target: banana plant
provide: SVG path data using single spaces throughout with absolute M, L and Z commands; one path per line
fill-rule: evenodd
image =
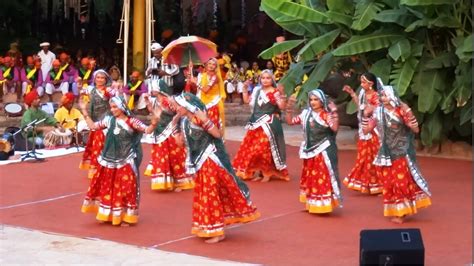
M 421 125 L 420 139 L 424 145 L 429 146 L 438 143 L 448 136 L 472 136 L 472 72 L 473 46 L 471 0 L 293 0 L 262 0 L 259 8 L 285 30 L 296 36 L 295 40 L 291 40 L 277 44 L 263 51 L 260 56 L 267 59 L 283 52 L 291 52 L 296 58 L 296 63 L 282 80 L 288 94 L 293 93 L 291 89 L 301 85 L 298 96 L 299 101 L 306 101 L 307 91 L 318 86 L 349 57 L 357 56 L 363 64 L 366 71 L 371 71 L 381 78 L 385 84 L 394 85 L 402 99 L 412 106 Z M 346 112 L 350 113 L 355 112 L 355 106 L 349 102 Z M 303 75 L 307 75 L 308 79 L 302 84 Z

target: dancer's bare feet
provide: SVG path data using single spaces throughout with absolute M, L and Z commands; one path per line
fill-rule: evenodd
M 395 217 L 391 218 L 391 222 L 399 224 L 402 224 L 404 221 L 404 216 L 400 217 Z
M 129 223 L 123 222 L 119 225 L 122 227 L 128 227 L 131 225 Z
M 174 192 L 181 192 L 182 190 L 182 189 L 178 187 L 174 189 Z
M 267 175 L 269 176 L 264 176 L 261 181 L 262 182 L 269 182 L 271 178 L 271 175 Z
M 212 244 L 217 243 L 225 239 L 225 235 L 220 235 L 222 236 L 218 236 L 210 238 L 206 240 L 205 239 L 205 243 Z

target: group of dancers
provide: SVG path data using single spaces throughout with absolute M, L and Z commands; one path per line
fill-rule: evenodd
M 139 168 L 142 157 L 141 139 L 143 133 L 151 134 L 152 149 L 151 158 L 144 173 L 151 178 L 151 190 L 176 191 L 194 189 L 192 208 L 192 234 L 205 238 L 207 243 L 216 243 L 224 239 L 224 226 L 233 223 L 245 223 L 257 219 L 260 215 L 250 198 L 250 192 L 244 180 L 268 182 L 273 178 L 289 181 L 282 120 L 291 125 L 302 124 L 304 136 L 299 152 L 303 165 L 300 182 L 299 198 L 309 213 L 330 213 L 337 207 L 342 207 L 341 185 L 339 179 L 336 136 L 339 125 L 336 105 L 319 88 L 308 92 L 308 104 L 299 115 L 294 113 L 296 100 L 294 96 L 287 97 L 282 86 L 276 84 L 272 72 L 267 70 L 262 71 L 258 85 L 249 93 L 247 89 L 243 90 L 244 102 L 251 106 L 252 113 L 246 126 L 247 132 L 234 159 L 230 159 L 223 142 L 224 131 L 222 98 L 205 98 L 208 91 L 222 91 L 218 84 L 223 82 L 220 77 L 207 74 L 200 75 L 197 95 L 186 93 L 175 95 L 163 80 L 152 86 L 150 95 L 146 95 L 146 103 L 151 115 L 150 125 L 146 125 L 131 114 L 122 96 L 107 85 L 110 78 L 104 70 L 97 70 L 94 74 L 94 85 L 88 88 L 89 104 L 81 100 L 79 106 L 91 131 L 80 167 L 89 170 L 90 184 L 81 211 L 94 213 L 99 221 L 125 226 L 137 223 L 140 194 L 140 177 Z M 371 72 L 361 75 L 361 90 L 358 96 L 349 86 L 343 88 L 358 105 L 359 130 L 358 149 L 356 164 L 351 172 L 342 182 L 349 188 L 370 194 L 383 193 L 384 215 L 400 224 L 407 215 L 415 214 L 419 208 L 431 205 L 428 187 L 417 166 L 413 144 L 413 135 L 419 131 L 416 119 L 408 106 L 402 103 L 391 86 L 384 86 Z M 215 59 L 210 59 L 211 70 L 217 64 Z

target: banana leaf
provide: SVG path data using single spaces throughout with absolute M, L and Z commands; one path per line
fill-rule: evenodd
M 409 40 L 405 38 L 403 38 L 394 43 L 389 49 L 389 54 L 395 62 L 396 61 L 401 57 L 403 62 L 411 53 L 411 46 Z
M 403 96 L 410 85 L 413 77 L 415 73 L 416 68 L 418 64 L 419 60 L 413 57 L 410 57 L 404 62 L 395 63 L 392 72 L 390 76 L 391 81 L 390 84 L 394 86 L 397 90 L 400 96 Z
M 313 39 L 306 44 L 303 48 L 299 50 L 297 56 L 299 56 L 301 60 L 311 60 L 315 58 L 317 54 L 327 49 L 327 47 L 333 43 L 334 41 L 339 35 L 341 31 L 340 29 L 336 29 L 321 36 Z
M 418 108 L 420 112 L 428 113 L 432 113 L 440 102 L 442 98 L 442 93 L 446 87 L 444 71 L 432 70 L 422 72 L 420 78 L 421 85 L 418 98 Z
M 269 48 L 261 52 L 258 56 L 264 59 L 271 59 L 272 57 L 277 55 L 291 50 L 304 42 L 304 40 L 290 40 L 279 43 L 275 43 Z
M 381 33 L 377 33 L 365 35 L 355 36 L 351 38 L 346 42 L 333 51 L 333 56 L 343 56 L 354 55 L 377 50 L 389 47 L 393 43 L 403 37 L 403 35 L 399 33 L 395 33 L 391 32 L 389 33 L 383 32 Z
M 356 5 L 356 6 L 353 23 L 351 27 L 352 29 L 361 31 L 368 27 L 371 23 L 372 21 L 375 17 L 377 13 L 381 11 L 383 5 L 372 0 L 362 0 L 364 1 L 359 1 Z

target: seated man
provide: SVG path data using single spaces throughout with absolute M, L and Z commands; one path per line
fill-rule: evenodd
M 38 121 L 45 119 L 43 122 L 38 124 L 35 128 L 35 132 L 31 129 L 29 129 L 25 132 L 21 132 L 28 138 L 29 146 L 32 142 L 38 147 L 43 147 L 44 138 L 44 134 L 52 130 L 56 127 L 60 127 L 58 123 L 54 117 L 50 117 L 46 112 L 40 109 L 40 99 L 38 94 L 36 90 L 33 90 L 24 97 L 24 101 L 28 108 L 23 115 L 21 122 L 21 128 L 23 128 L 35 120 Z M 34 135 L 36 137 L 33 139 Z
M 129 109 L 133 111 L 134 110 L 141 110 L 146 108 L 146 104 L 144 98 L 142 94 L 147 93 L 148 89 L 146 85 L 143 81 L 139 72 L 137 71 L 133 71 L 130 77 L 130 81 L 123 89 L 124 96 L 128 104 Z
M 27 64 L 21 71 L 22 90 L 22 94 L 25 95 L 29 93 L 32 90 L 36 89 L 40 97 L 44 94 L 43 81 L 43 77 L 40 64 L 37 64 L 32 56 L 28 56 L 26 60 Z
M 62 96 L 61 103 L 61 107 L 55 112 L 54 117 L 64 129 L 68 129 L 74 132 L 79 121 L 84 120 L 84 117 L 78 109 L 73 107 L 75 97 L 73 93 L 70 92 Z
M 62 92 L 63 95 L 67 93 L 68 93 L 69 87 L 68 78 L 66 74 L 64 73 L 64 69 L 61 68 L 61 65 L 59 60 L 55 59 L 53 62 L 53 66 L 51 70 L 46 77 L 45 81 L 46 85 L 45 87 L 45 91 L 48 96 L 50 102 L 52 102 L 52 96 L 54 92 Z
M 15 62 L 14 61 L 11 57 L 7 56 L 3 58 L 3 65 L 0 69 L 0 88 L 2 91 L 2 95 L 12 94 L 13 95 L 17 93 L 17 86 L 20 81 L 19 68 L 15 66 Z

